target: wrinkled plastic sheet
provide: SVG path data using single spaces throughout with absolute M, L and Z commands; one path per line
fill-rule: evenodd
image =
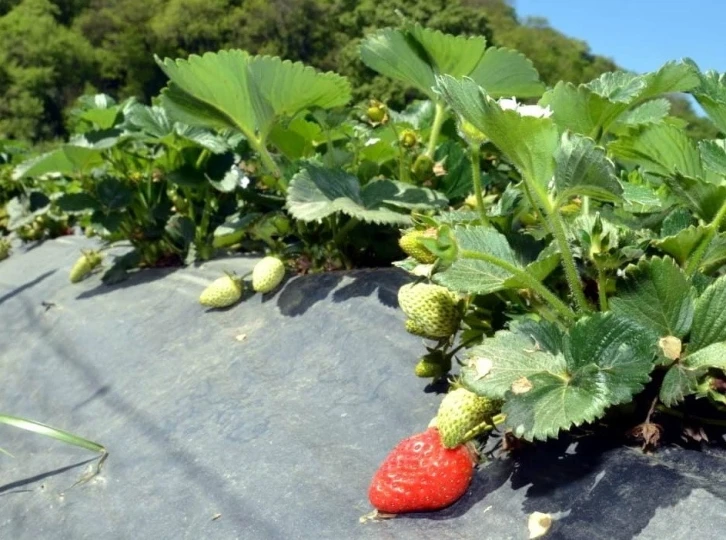
M 445 511 L 361 524 L 358 518 L 370 511 L 366 489 L 377 466 L 398 440 L 425 429 L 442 397 L 411 372 L 423 348 L 420 340 L 403 331 L 403 316 L 396 306 L 396 291 L 409 277 L 394 268 L 296 277 L 273 295 L 252 295 L 228 310 L 205 310 L 196 302 L 203 287 L 224 271 L 249 272 L 257 259 L 238 256 L 180 269 L 146 270 L 115 286 L 102 285 L 97 275 L 75 286 L 68 283 L 68 271 L 82 248 L 93 244 L 83 237 L 66 237 L 15 253 L 0 265 L 0 359 L 3 384 L 0 411 L 38 420 L 106 444 L 111 454 L 100 476 L 86 483 L 73 486 L 92 466 L 89 452 L 6 426 L 0 426 L 0 445 L 16 457 L 0 456 L 0 539 L 235 539 L 450 539 L 527 539 L 527 515 L 535 511 L 552 513 L 556 519 L 547 538 L 574 539 L 651 539 L 722 538 L 726 493 L 724 452 L 715 448 L 697 452 L 672 447 L 649 456 L 631 448 L 608 448 L 596 440 L 564 441 L 540 445 L 516 459 L 494 459 L 481 467 L 466 497 Z

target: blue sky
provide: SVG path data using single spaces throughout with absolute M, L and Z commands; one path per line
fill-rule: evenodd
M 542 16 L 548 19 L 551 26 L 569 36 L 586 41 L 594 53 L 612 58 L 620 67 L 638 72 L 653 71 L 667 61 L 690 56 L 703 70 L 714 69 L 720 72 L 726 71 L 726 0 L 513 0 L 518 16 Z

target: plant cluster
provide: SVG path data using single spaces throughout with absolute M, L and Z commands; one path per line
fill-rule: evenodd
M 655 411 L 677 415 L 706 403 L 717 415 L 726 408 L 726 277 L 721 276 L 726 257 L 726 145 L 722 139 L 694 140 L 684 133 L 685 122 L 671 115 L 670 94 L 687 92 L 696 97 L 719 131 L 726 131 L 726 77 L 702 71 L 690 60 L 671 62 L 649 74 L 608 72 L 585 84 L 559 83 L 547 89 L 529 60 L 514 50 L 488 46 L 486 38 L 455 36 L 407 23 L 372 33 L 360 43 L 361 60 L 372 69 L 417 90 L 428 98 L 398 112 L 375 100 L 347 109 L 351 88 L 344 76 L 234 49 L 176 60 L 156 60 L 170 81 L 152 106 L 98 96 L 80 103 L 77 115 L 82 132 L 62 147 L 16 166 L 13 178 L 61 186 L 49 203 L 110 243 L 124 240 L 134 247 L 104 274 L 108 280 L 130 268 L 212 257 L 216 247 L 265 251 L 278 258 L 264 258 L 255 289 L 263 292 L 277 287 L 284 274 L 283 259 L 299 270 L 339 268 L 394 259 L 401 248 L 409 257 L 396 263 L 416 278 L 398 292 L 408 331 L 431 342 L 414 370 L 418 376 L 445 379 L 459 359 L 460 368 L 429 430 L 396 448 L 371 487 L 371 502 L 385 513 L 435 509 L 452 503 L 467 489 L 475 459 L 463 447 L 497 429 L 521 441 L 544 440 L 598 421 L 614 411 L 645 400 L 648 415 L 636 429 L 646 447 L 656 444 L 661 429 L 650 419 Z M 233 304 L 242 296 L 241 279 L 226 275 L 200 301 L 215 308 Z M 83 269 L 100 264 L 98 254 L 83 254 Z

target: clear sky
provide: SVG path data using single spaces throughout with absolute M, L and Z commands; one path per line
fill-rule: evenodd
M 527 16 L 542 16 L 548 19 L 552 27 L 571 37 L 581 39 L 589 44 L 592 52 L 611 58 L 622 68 L 639 72 L 653 71 L 667 61 L 690 57 L 697 63 L 702 70 L 714 69 L 720 72 L 726 71 L 726 0 L 513 0 L 519 18 Z

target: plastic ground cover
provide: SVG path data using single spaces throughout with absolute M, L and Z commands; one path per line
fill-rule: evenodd
M 32 418 L 106 444 L 111 454 L 100 476 L 84 484 L 72 486 L 90 467 L 88 452 L 6 426 L 0 426 L 0 445 L 16 457 L 0 456 L 0 538 L 17 539 L 319 539 L 527 539 L 527 515 L 535 511 L 552 513 L 556 519 L 547 539 L 641 539 L 721 538 L 726 510 L 726 460 L 722 450 L 689 451 L 671 447 L 649 457 L 632 448 L 608 448 L 598 440 L 562 441 L 541 445 L 516 460 L 498 459 L 482 465 L 466 497 L 445 511 L 362 524 L 357 519 L 371 510 L 367 498 L 368 483 L 379 463 L 399 440 L 426 428 L 442 398 L 412 374 L 416 359 L 424 350 L 420 339 L 406 334 L 396 302 L 397 288 L 409 278 L 394 268 L 297 277 L 287 281 L 281 290 L 266 296 L 255 295 L 227 310 L 209 312 L 196 303 L 202 288 L 225 270 L 245 274 L 258 259 L 235 257 L 181 269 L 146 270 L 115 286 L 102 285 L 97 275 L 72 286 L 67 275 L 80 250 L 94 245 L 83 237 L 67 237 L 17 251 L 0 264 L 0 412 Z

